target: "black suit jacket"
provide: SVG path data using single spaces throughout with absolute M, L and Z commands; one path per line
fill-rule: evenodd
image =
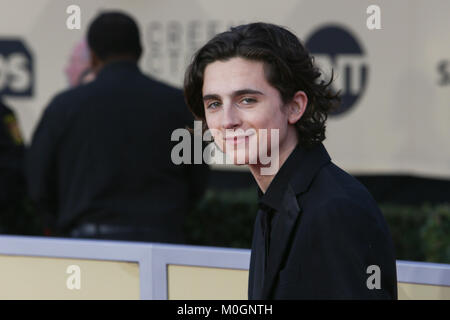
M 92 223 L 146 227 L 155 229 L 153 241 L 170 242 L 183 241 L 181 236 L 184 216 L 189 209 L 202 194 L 206 186 L 208 169 L 206 165 L 174 165 L 171 159 L 171 150 L 178 142 L 171 142 L 171 134 L 175 129 L 193 125 L 193 119 L 184 102 L 182 91 L 149 78 L 140 71 L 136 63 L 123 61 L 108 64 L 101 70 L 93 82 L 66 91 L 57 95 L 47 107 L 35 132 L 32 143 L 27 153 L 27 173 L 30 195 L 43 212 L 48 212 L 55 220 L 57 232 L 63 235 L 82 223 Z
M 252 246 L 252 254 L 249 277 L 249 299 L 397 299 L 396 263 L 393 246 L 386 222 L 376 203 L 364 186 L 333 163 L 323 145 L 319 144 L 309 151 L 298 146 L 282 166 L 291 167 L 285 190 L 279 200 L 279 210 L 272 230 L 267 265 L 264 274 L 260 274 L 262 269 L 255 265 L 256 240 Z M 380 269 L 380 289 L 368 289 L 367 282 L 374 284 L 373 278 L 368 279 L 375 274 L 368 267 L 376 264 Z M 261 290 L 254 292 L 254 281 L 262 281 Z M 260 223 L 255 223 L 254 239 L 261 231 Z

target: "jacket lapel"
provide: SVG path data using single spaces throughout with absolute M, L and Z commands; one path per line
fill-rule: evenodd
M 273 238 L 271 239 L 269 252 L 270 262 L 267 266 L 261 295 L 261 299 L 269 299 L 278 272 L 284 259 L 285 254 L 288 252 L 288 247 L 291 241 L 290 240 L 298 218 L 301 212 L 294 192 L 291 186 L 289 184 L 283 200 L 283 208 L 276 214 L 279 214 L 279 219 L 274 227 Z
M 293 161 L 298 164 L 297 170 L 293 173 L 290 181 L 284 194 L 280 210 L 275 214 L 279 214 L 278 220 L 274 228 L 269 250 L 269 259 L 266 270 L 261 295 L 258 299 L 270 299 L 277 277 L 279 271 L 289 251 L 294 230 L 302 211 L 301 205 L 298 201 L 297 196 L 307 191 L 314 178 L 323 166 L 329 163 L 331 159 L 322 143 L 310 150 L 301 150 L 294 155 Z

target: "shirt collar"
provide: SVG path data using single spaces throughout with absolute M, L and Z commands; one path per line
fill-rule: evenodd
M 291 153 L 282 165 L 271 182 L 268 188 L 264 194 L 258 186 L 259 204 L 261 208 L 269 207 L 277 211 L 280 211 L 283 198 L 284 194 L 289 183 L 293 173 L 299 165 L 300 157 L 303 151 L 299 144 L 298 144 Z

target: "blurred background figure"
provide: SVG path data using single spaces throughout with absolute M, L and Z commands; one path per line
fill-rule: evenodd
M 86 40 L 82 39 L 81 41 L 76 44 L 73 50 L 65 70 L 66 75 L 70 86 L 73 87 L 77 86 L 81 84 L 89 82 L 93 80 L 95 76 L 91 69 L 91 64 L 90 53 L 88 45 Z
M 26 192 L 23 170 L 24 146 L 22 138 L 16 118 L 12 110 L 4 104 L 0 98 L 0 233 L 9 233 L 22 232 L 25 230 L 17 230 L 19 224 L 17 220 L 20 216 L 19 212 L 22 201 Z
M 76 46 L 67 70 L 70 83 L 74 88 L 58 94 L 46 108 L 35 132 L 27 154 L 27 177 L 30 195 L 36 204 L 40 214 L 45 217 L 46 225 L 55 235 L 73 237 L 179 243 L 184 243 L 183 228 L 185 215 L 202 195 L 206 186 L 209 168 L 205 165 L 174 165 L 171 159 L 172 142 L 171 135 L 175 129 L 193 125 L 193 119 L 184 103 L 182 92 L 145 76 L 140 70 L 137 64 L 142 52 L 138 26 L 132 18 L 120 12 L 107 12 L 99 15 L 90 25 L 87 36 L 90 65 L 87 69 L 83 42 Z M 96 76 L 94 81 L 79 85 L 88 69 Z

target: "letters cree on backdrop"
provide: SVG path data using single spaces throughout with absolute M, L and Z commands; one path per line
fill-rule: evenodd
M 329 117 L 325 144 L 335 163 L 354 174 L 410 174 L 432 177 L 450 177 L 450 21 L 450 2 L 446 0 L 423 0 L 375 1 L 380 10 L 381 28 L 369 29 L 367 8 L 375 2 L 356 0 L 285 0 L 281 1 L 265 0 L 188 0 L 144 0 L 128 1 L 98 0 L 94 1 L 7 0 L 0 2 L 0 90 L 6 103 L 12 107 L 18 116 L 25 141 L 29 141 L 44 108 L 56 93 L 69 86 L 64 71 L 73 48 L 84 36 L 90 21 L 102 9 L 119 8 L 131 14 L 139 21 L 144 51 L 140 64 L 146 74 L 181 88 L 184 71 L 194 51 L 213 35 L 237 24 L 259 21 L 281 24 L 296 33 L 312 52 L 323 69 L 328 72 L 333 67 L 337 76 L 334 88 L 342 90 L 343 106 L 342 111 Z M 66 25 L 68 7 L 74 4 L 80 7 L 81 29 L 69 29 Z

